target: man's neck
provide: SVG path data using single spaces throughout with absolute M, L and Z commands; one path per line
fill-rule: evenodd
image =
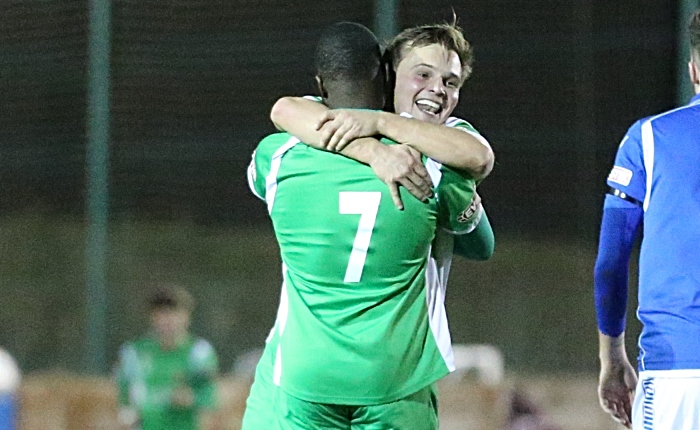
M 376 96 L 372 90 L 365 88 L 343 87 L 345 88 L 335 88 L 326 99 L 325 102 L 328 107 L 332 109 L 381 109 L 381 100 Z
M 161 338 L 159 340 L 160 345 L 162 350 L 172 350 L 177 348 L 183 344 L 187 340 L 188 336 L 187 332 L 175 335 L 171 337 L 170 336 Z

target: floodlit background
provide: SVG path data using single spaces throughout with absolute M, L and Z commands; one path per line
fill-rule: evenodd
M 187 0 L 5 0 L 0 3 L 0 344 L 14 356 L 25 375 L 50 373 L 108 376 L 120 344 L 146 330 L 143 286 L 153 281 L 176 281 L 191 290 L 198 302 L 192 329 L 217 347 L 224 375 L 231 371 L 238 356 L 262 345 L 274 319 L 281 283 L 279 254 L 264 205 L 248 191 L 244 170 L 259 139 L 274 131 L 267 115 L 277 97 L 314 93 L 312 57 L 315 43 L 325 25 L 347 19 L 365 24 L 386 40 L 407 26 L 452 20 L 453 9 L 477 56 L 473 75 L 463 89 L 455 115 L 467 119 L 491 141 L 497 164 L 480 189 L 497 238 L 496 253 L 488 263 L 454 262 L 447 303 L 454 342 L 492 344 L 503 354 L 505 370 L 512 380 L 577 380 L 586 386 L 586 407 L 596 409 L 597 336 L 592 294 L 592 271 L 606 177 L 620 139 L 635 120 L 685 103 L 691 95 L 684 81 L 686 54 L 681 41 L 687 13 L 698 1 L 638 0 L 471 0 L 355 0 L 351 1 Z M 639 328 L 631 298 L 627 349 L 633 354 Z M 558 395 L 535 383 L 530 394 L 543 402 Z M 89 5 L 112 6 L 108 15 L 91 19 Z M 109 48 L 109 65 L 94 61 Z M 99 140 L 104 125 L 109 123 L 108 140 Z M 109 82 L 109 99 L 98 89 Z

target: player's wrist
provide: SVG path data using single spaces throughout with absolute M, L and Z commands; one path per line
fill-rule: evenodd
M 385 158 L 386 150 L 386 146 L 378 140 L 370 138 L 363 138 L 356 141 L 360 141 L 364 147 L 367 154 L 367 163 L 371 167 L 375 167 L 379 163 Z
M 624 337 L 624 333 L 614 337 L 599 333 L 599 358 L 602 365 L 613 365 L 627 359 Z

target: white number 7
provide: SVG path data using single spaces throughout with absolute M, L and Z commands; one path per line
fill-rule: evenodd
M 382 192 L 377 191 L 373 192 L 339 192 L 339 210 L 340 214 L 361 214 L 360 219 L 352 250 L 346 271 L 344 282 L 349 283 L 354 283 L 360 281 L 379 207 Z

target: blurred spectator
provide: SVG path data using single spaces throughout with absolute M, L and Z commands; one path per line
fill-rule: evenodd
M 190 430 L 209 429 L 217 402 L 215 379 L 217 375 L 218 360 L 214 349 L 206 340 L 192 336 L 189 331 L 190 318 L 194 305 L 193 297 L 182 287 L 162 284 L 153 290 L 147 301 L 152 330 L 142 338 L 124 344 L 120 351 L 117 372 L 118 397 L 120 409 L 119 420 L 123 429 L 158 430 Z
M 516 390 L 512 393 L 507 430 L 561 430 L 561 427 L 553 423 L 549 419 L 544 413 L 529 397 L 526 393 L 519 389 L 514 389 Z
M 0 347 L 0 430 L 13 430 L 15 426 L 16 401 L 15 394 L 19 386 L 21 377 L 19 368 L 11 355 Z

